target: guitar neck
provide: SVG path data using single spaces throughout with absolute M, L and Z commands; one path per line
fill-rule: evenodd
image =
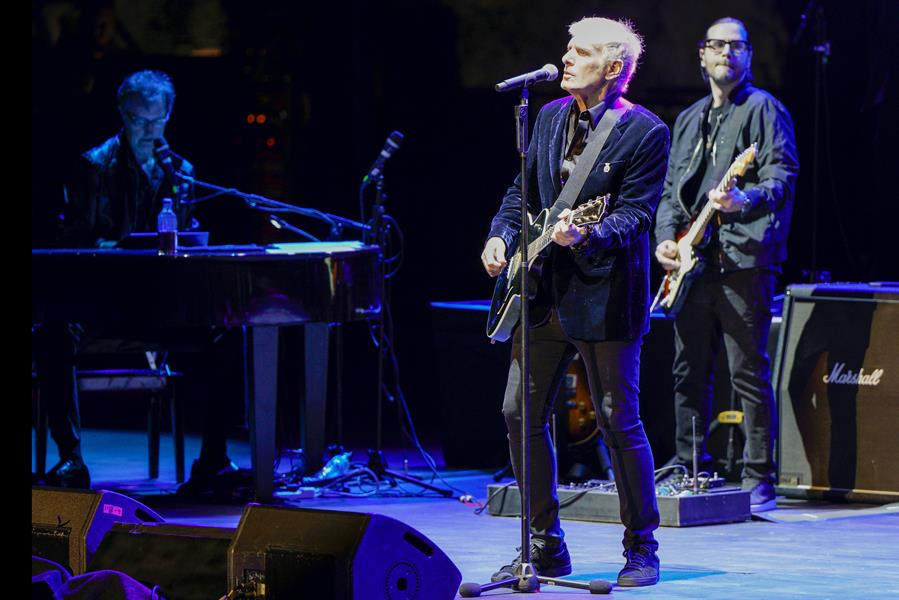
M 684 237 L 688 239 L 691 245 L 696 245 L 703 239 L 705 231 L 716 209 L 712 201 L 708 200 L 690 228 Z M 720 192 L 724 192 L 731 188 L 733 178 L 740 174 L 738 165 L 733 162 L 726 172 L 715 189 Z
M 706 228 L 716 210 L 711 200 L 708 200 L 694 221 L 684 237 L 688 240 L 689 244 L 695 246 L 703 239 Z
M 734 178 L 742 174 L 743 167 L 736 161 L 730 165 L 730 166 L 723 176 L 719 183 L 715 189 L 720 192 L 724 192 L 733 187 L 732 181 Z
M 553 229 L 547 224 L 546 230 L 542 232 L 540 236 L 528 244 L 528 253 L 529 257 L 534 257 L 545 249 L 552 241 L 552 233 Z
M 578 207 L 565 218 L 567 224 L 575 223 L 579 226 L 589 226 L 601 221 L 607 210 L 609 194 L 605 194 Z M 545 219 L 544 228 L 536 239 L 529 241 L 528 248 L 528 257 L 535 257 L 547 247 L 552 241 L 552 235 L 555 223 L 548 222 L 548 215 Z M 537 218 L 539 219 L 548 214 L 548 209 L 544 209 Z

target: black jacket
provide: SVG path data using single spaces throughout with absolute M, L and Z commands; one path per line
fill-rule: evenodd
M 786 259 L 786 242 L 789 230 L 796 180 L 799 168 L 792 120 L 786 108 L 770 94 L 747 83 L 733 90 L 725 107 L 724 118 L 716 141 L 717 165 L 713 167 L 719 180 L 737 155 L 755 142 L 759 143 L 756 159 L 739 184 L 751 201 L 741 212 L 720 213 L 721 227 L 716 229 L 722 251 L 721 264 L 724 271 L 776 265 Z M 707 96 L 680 113 L 675 122 L 668 168 L 662 200 L 656 217 L 655 234 L 657 242 L 676 239 L 676 234 L 685 230 L 702 206 L 691 207 L 695 215 L 689 215 L 681 194 L 687 182 L 694 176 L 701 158 L 702 138 L 701 124 L 707 118 L 712 96 Z
M 136 161 L 124 135 L 120 133 L 81 155 L 69 176 L 65 192 L 65 201 L 61 237 L 62 245 L 70 247 L 95 247 L 119 242 L 133 232 L 151 232 L 156 230 L 156 221 L 164 197 L 172 197 L 179 222 L 179 230 L 187 230 L 191 224 L 189 200 L 193 199 L 193 186 L 186 184 L 180 184 L 178 197 L 173 197 L 171 183 L 166 178 L 155 188 Z M 173 167 L 185 175 L 193 176 L 193 167 L 189 162 L 178 157 L 173 157 Z M 163 175 L 158 164 L 154 167 Z
M 660 199 L 666 166 L 669 141 L 669 128 L 655 115 L 639 105 L 633 105 L 612 130 L 577 199 L 575 206 L 607 193 L 611 194 L 609 212 L 602 222 L 591 227 L 587 244 L 578 251 L 552 244 L 540 284 L 545 293 L 539 293 L 532 305 L 531 322 L 535 325 L 545 319 L 551 305 L 556 306 L 562 329 L 572 338 L 588 341 L 631 340 L 642 336 L 648 329 L 649 279 L 649 236 L 653 215 Z M 553 205 L 561 191 L 560 175 L 564 130 L 573 98 L 569 97 L 546 104 L 538 114 L 529 148 L 527 168 L 530 211 L 534 214 Z M 489 235 L 501 237 L 510 249 L 520 229 L 520 175 L 508 190 L 492 223 Z

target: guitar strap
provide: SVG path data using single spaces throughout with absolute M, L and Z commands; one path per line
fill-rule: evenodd
M 607 139 L 620 118 L 626 114 L 632 105 L 606 108 L 594 133 L 579 157 L 574 170 L 564 185 L 560 194 L 550 211 L 548 223 L 554 223 L 559 215 L 564 209 L 572 207 L 577 199 L 589 174 L 592 170 L 597 159 Z

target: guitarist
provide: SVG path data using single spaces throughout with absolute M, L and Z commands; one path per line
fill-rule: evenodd
M 774 399 L 766 350 L 776 278 L 785 256 L 798 164 L 792 121 L 787 109 L 769 93 L 753 86 L 751 69 L 752 49 L 744 23 L 729 16 L 713 22 L 698 49 L 702 77 L 709 83 L 710 94 L 685 110 L 676 119 L 664 191 L 655 226 L 657 260 L 667 271 L 680 267 L 675 240 L 709 200 L 717 210 L 709 227 L 706 245 L 697 247 L 702 269 L 685 292 L 684 305 L 674 321 L 676 355 L 674 363 L 677 461 L 689 470 L 692 466 L 692 417 L 696 417 L 700 465 L 711 463 L 706 444 L 712 388 L 712 369 L 722 333 L 732 384 L 742 403 L 747 433 L 742 476 L 744 489 L 751 491 L 752 511 L 769 510 L 775 506 L 773 446 Z M 741 181 L 718 185 L 733 159 L 754 142 L 758 142 L 757 157 Z
M 561 86 L 570 96 L 545 105 L 537 116 L 527 161 L 529 203 L 532 214 L 553 205 L 589 143 L 606 111 L 621 115 L 592 165 L 574 206 L 610 192 L 609 212 L 599 224 L 581 228 L 565 223 L 566 209 L 554 223 L 553 236 L 531 305 L 530 422 L 531 562 L 538 574 L 556 578 L 572 571 L 559 519 L 557 472 L 547 419 L 567 366 L 577 352 L 584 358 L 593 401 L 603 437 L 611 451 L 623 525 L 626 565 L 618 575 L 618 586 L 654 585 L 658 579 L 657 543 L 652 532 L 660 525 L 653 480 L 653 457 L 639 414 L 638 389 L 641 339 L 648 329 L 650 232 L 653 214 L 661 196 L 669 144 L 669 129 L 656 115 L 621 98 L 636 68 L 643 42 L 628 23 L 589 17 L 570 25 L 571 40 L 563 57 L 564 71 Z M 520 179 L 516 179 L 503 198 L 481 257 L 487 273 L 494 277 L 501 273 L 520 227 Z M 516 329 L 503 407 L 515 476 L 521 482 L 520 446 L 520 338 Z M 513 575 L 520 561 L 518 557 L 494 575 L 494 581 Z

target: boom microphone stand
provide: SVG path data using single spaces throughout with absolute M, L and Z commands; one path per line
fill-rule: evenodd
M 527 176 L 529 96 L 529 86 L 543 79 L 555 79 L 555 75 L 539 78 L 538 71 L 521 77 L 511 88 L 505 84 L 515 80 L 508 80 L 496 86 L 497 91 L 505 91 L 520 86 L 521 92 L 519 103 L 515 106 L 516 144 L 520 160 L 521 224 L 518 246 L 521 274 L 521 304 L 519 330 L 521 341 L 520 389 L 522 413 L 520 431 L 522 441 L 521 452 L 521 468 L 519 484 L 521 507 L 520 513 L 521 545 L 520 563 L 515 575 L 506 579 L 485 584 L 463 583 L 458 591 L 462 597 L 478 597 L 482 592 L 500 588 L 510 588 L 515 591 L 530 593 L 539 591 L 541 583 L 558 586 L 588 590 L 592 593 L 609 593 L 612 584 L 603 580 L 593 580 L 588 583 L 541 576 L 536 573 L 531 563 L 530 552 L 530 442 L 527 434 L 530 426 L 530 404 L 529 381 L 530 370 L 529 333 L 529 285 L 528 276 L 529 266 L 528 247 L 529 243 L 528 180 Z
M 434 485 L 407 474 L 389 470 L 382 451 L 382 412 L 384 389 L 385 329 L 389 307 L 386 259 L 387 241 L 387 229 L 384 205 L 386 198 L 384 191 L 383 163 L 398 147 L 403 135 L 393 131 L 375 165 L 362 181 L 363 190 L 373 180 L 376 190 L 375 201 L 365 237 L 366 243 L 380 247 L 381 259 L 380 263 L 381 309 L 376 320 L 378 328 L 378 348 L 377 371 L 378 387 L 376 417 L 376 447 L 368 451 L 369 457 L 367 467 L 377 475 L 379 479 L 385 479 L 395 486 L 395 480 L 405 481 L 448 497 L 454 495 L 451 490 Z

